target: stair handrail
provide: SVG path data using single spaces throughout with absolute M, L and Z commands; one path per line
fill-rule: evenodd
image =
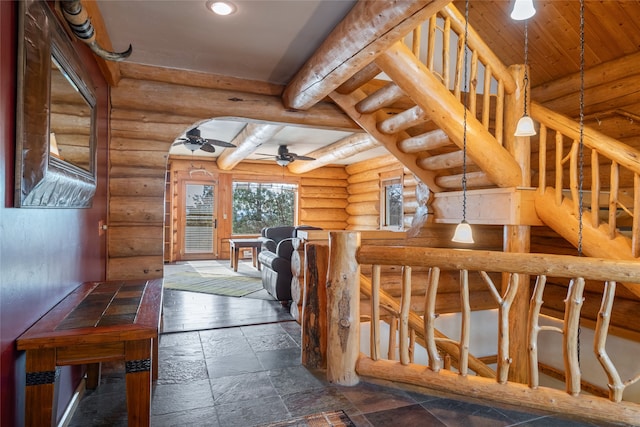
M 583 189 L 589 189 L 590 201 L 586 203 L 590 214 L 590 221 L 584 222 L 597 229 L 603 222 L 599 214 L 604 189 L 609 189 L 608 202 L 609 210 L 606 224 L 609 240 L 618 236 L 619 223 L 616 212 L 620 209 L 632 217 L 631 230 L 631 254 L 634 258 L 640 256 L 640 213 L 640 151 L 585 125 L 582 133 L 584 147 L 591 150 L 589 169 L 591 179 L 583 183 Z M 531 117 L 540 124 L 539 147 L 539 191 L 544 193 L 549 185 L 554 187 L 557 207 L 568 200 L 571 204 L 574 214 L 579 216 L 580 204 L 579 183 L 580 177 L 579 152 L 580 124 L 570 118 L 555 112 L 535 102 L 531 102 Z M 547 183 L 547 170 L 546 166 L 548 150 L 554 152 L 555 178 L 553 185 Z M 620 176 L 632 173 L 633 188 L 626 192 L 620 190 Z M 548 147 L 547 141 L 551 136 L 551 131 L 555 132 L 555 148 Z M 606 166 L 610 168 L 608 179 L 599 172 Z M 571 140 L 571 147 L 565 155 L 565 139 Z M 564 181 L 567 163 L 569 181 L 568 186 Z M 572 197 L 567 197 L 562 190 L 568 188 Z
M 586 258 L 576 256 L 394 246 L 361 246 L 358 232 L 329 232 L 330 255 L 327 278 L 328 306 L 328 358 L 327 373 L 331 380 L 344 385 L 355 385 L 359 375 L 477 397 L 489 400 L 600 420 L 614 419 L 634 424 L 640 417 L 640 404 L 620 400 L 625 388 L 640 380 L 640 372 L 627 382 L 621 380 L 615 365 L 607 353 L 606 342 L 617 281 L 631 281 L 640 287 L 640 264 L 634 261 Z M 460 343 L 461 367 L 458 373 L 431 367 L 436 346 L 430 329 L 434 314 L 428 297 L 437 295 L 437 270 L 461 272 L 461 294 L 468 294 L 465 285 L 469 273 L 505 273 L 512 278 L 516 275 L 529 275 L 537 278 L 529 313 L 515 313 L 516 317 L 526 318 L 529 341 L 527 352 L 530 358 L 531 372 L 528 386 L 508 381 L 500 374 L 495 380 L 466 374 L 464 363 L 468 353 L 468 337 L 475 326 L 469 323 L 469 307 L 464 308 Z M 414 267 L 432 269 L 433 275 L 427 288 L 424 318 L 427 345 L 431 350 L 429 365 L 413 363 L 407 358 L 407 344 L 400 343 L 401 351 L 400 362 L 370 357 L 359 353 L 360 322 L 354 322 L 354 315 L 359 315 L 358 305 L 349 299 L 358 298 L 361 280 L 360 264 L 372 265 L 374 272 L 384 266 L 401 266 L 407 273 L 403 275 L 403 282 Z M 602 284 L 602 302 L 594 336 L 594 352 L 609 380 L 609 399 L 581 394 L 581 377 L 578 340 L 584 287 L 587 280 L 593 289 L 594 284 Z M 537 380 L 537 335 L 542 331 L 550 331 L 562 334 L 561 350 L 565 367 L 566 391 L 540 386 Z M 569 281 L 562 328 L 542 326 L 538 323 L 547 277 Z M 509 355 L 499 351 L 508 347 L 508 330 L 509 312 L 502 312 L 497 335 L 499 352 L 498 363 L 508 367 Z M 411 292 L 404 288 L 400 304 L 400 341 L 408 341 L 407 297 Z M 374 294 L 370 300 L 381 302 Z M 373 347 L 370 354 L 380 354 Z M 349 379 L 349 383 L 342 383 L 340 379 Z M 374 283 L 371 290 L 379 289 Z M 503 298 L 508 299 L 509 289 Z
M 457 99 L 461 100 L 464 82 L 463 75 L 465 44 L 465 18 L 455 6 L 449 4 L 413 30 L 411 38 L 405 38 L 405 42 L 413 52 L 415 56 L 423 62 L 429 70 L 437 76 L 446 88 L 452 90 Z M 477 97 L 481 94 L 487 94 L 491 96 L 482 96 L 482 105 L 479 119 L 487 131 L 494 127 L 493 135 L 500 144 L 504 144 L 503 139 L 503 120 L 505 112 L 505 94 L 513 94 L 516 90 L 517 85 L 512 74 L 473 28 L 470 24 L 467 29 L 468 39 L 466 45 L 471 53 L 468 77 L 468 109 L 473 116 L 477 115 Z M 428 34 L 427 41 L 426 58 L 420 59 L 420 53 L 423 49 L 421 42 L 422 35 L 425 30 Z M 434 60 L 437 53 L 442 57 L 442 72 L 435 71 Z M 442 37 L 441 51 L 436 52 L 436 31 L 441 31 Z M 484 77 L 482 82 L 478 84 L 479 64 L 484 68 Z M 454 64 L 450 65 L 450 52 L 455 48 L 455 57 Z M 452 34 L 457 37 L 457 46 L 453 47 Z M 440 17 L 443 21 L 442 27 L 438 26 L 437 21 Z M 491 105 L 491 97 L 495 97 L 495 105 Z

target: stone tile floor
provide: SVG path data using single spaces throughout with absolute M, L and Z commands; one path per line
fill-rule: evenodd
M 559 418 L 540 413 L 523 412 L 518 408 L 494 407 L 482 402 L 442 395 L 420 393 L 364 381 L 352 388 L 330 384 L 324 379 L 324 372 L 307 370 L 300 362 L 301 328 L 295 321 L 288 320 L 285 307 L 269 304 L 266 323 L 255 323 L 250 325 L 189 330 L 200 325 L 198 317 L 203 310 L 186 309 L 173 329 L 179 332 L 161 334 L 159 346 L 159 378 L 153 389 L 151 426 L 189 426 L 252 427 L 324 411 L 344 410 L 357 427 L 436 426 L 462 427 L 527 426 L 585 426 L 604 425 Z M 127 420 L 123 366 L 104 366 L 101 386 L 96 390 L 88 390 L 70 422 L 70 427 L 107 426 L 127 426 Z M 178 313 L 182 302 L 211 304 L 212 299 L 177 291 L 165 294 L 165 303 Z M 249 305 L 260 299 L 216 297 L 238 301 L 216 301 L 220 306 L 235 307 L 240 300 Z M 224 315 L 234 319 L 234 309 L 228 309 Z M 195 323 L 188 323 L 189 312 Z

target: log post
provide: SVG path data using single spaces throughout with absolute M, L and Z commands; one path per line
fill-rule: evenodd
M 359 232 L 329 232 L 329 264 L 327 280 L 328 323 L 327 328 L 328 337 L 327 354 L 327 380 L 332 383 L 349 386 L 355 385 L 360 381 L 355 370 L 357 360 L 359 356 L 360 304 L 360 267 L 356 259 L 356 251 L 360 247 L 361 237 Z
M 304 289 L 302 303 L 302 364 L 308 368 L 326 368 L 327 362 L 327 290 L 326 285 L 329 250 L 328 246 L 306 243 L 305 248 L 305 262 Z
M 519 284 L 519 290 L 510 307 L 508 323 L 509 349 L 509 356 L 511 360 L 508 377 L 509 381 L 513 381 L 525 384 L 529 383 L 528 356 L 528 334 L 526 317 L 521 314 L 529 312 L 530 280 L 528 275 L 516 274 L 514 278 Z M 505 146 L 520 166 L 522 172 L 520 185 L 526 187 L 531 185 L 530 137 L 514 137 L 517 122 L 524 112 L 524 65 L 512 65 L 509 69 L 518 88 L 511 94 L 506 94 L 505 105 L 505 128 L 504 140 Z M 530 226 L 522 225 L 506 225 L 505 230 L 504 252 L 528 253 L 530 249 Z M 509 287 L 510 275 L 503 273 L 503 295 Z M 531 87 L 525 89 L 531 93 Z

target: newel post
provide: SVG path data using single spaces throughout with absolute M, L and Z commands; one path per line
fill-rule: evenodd
M 327 346 L 327 378 L 330 382 L 348 386 L 357 384 L 359 380 L 355 370 L 360 351 L 360 340 L 359 336 L 360 326 L 360 267 L 356 259 L 356 251 L 360 247 L 361 237 L 359 232 L 329 232 L 329 262 L 327 280 L 328 339 Z

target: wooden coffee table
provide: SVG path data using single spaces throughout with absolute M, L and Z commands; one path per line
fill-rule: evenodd
M 230 265 L 236 273 L 238 268 L 238 264 L 239 252 L 240 248 L 252 248 L 252 257 L 253 267 L 260 270 L 260 265 L 258 262 L 258 254 L 260 253 L 263 241 L 259 239 L 229 239 L 230 247 Z
M 99 362 L 123 360 L 125 365 L 128 426 L 149 426 L 150 420 L 152 379 L 157 379 L 157 344 L 161 317 L 163 280 L 153 280 L 91 282 L 83 284 L 65 298 L 17 339 L 17 350 L 26 350 L 26 426 L 55 425 L 56 421 L 58 366 L 89 364 L 87 387 L 97 386 L 99 382 Z

